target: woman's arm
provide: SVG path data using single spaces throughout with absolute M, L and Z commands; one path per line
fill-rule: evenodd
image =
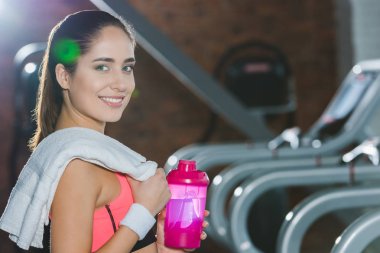
M 101 185 L 97 178 L 93 167 L 94 165 L 81 160 L 76 159 L 69 163 L 59 182 L 54 198 L 51 211 L 52 216 L 51 227 L 51 249 L 52 253 L 87 253 L 91 252 L 93 228 L 93 214 L 96 207 L 96 202 L 101 190 Z M 138 239 L 137 233 L 122 225 L 112 238 L 100 249 L 96 252 L 101 253 L 111 252 L 114 253 L 123 253 L 130 252 Z
M 117 253 L 123 253 L 130 252 L 136 243 L 138 239 L 138 238 L 137 234 L 127 227 L 125 226 L 120 226 L 118 230 L 117 231 L 107 243 L 98 250 L 97 249 L 96 253 L 110 253 L 108 252 Z M 151 253 L 155 252 L 151 251 Z
M 156 243 L 153 243 L 145 247 L 133 252 L 134 253 L 158 253 L 157 248 L 157 247 Z

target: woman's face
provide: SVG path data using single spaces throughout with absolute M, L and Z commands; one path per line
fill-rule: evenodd
M 68 108 L 71 116 L 75 122 L 81 122 L 81 124 L 86 122 L 103 124 L 107 122 L 114 122 L 119 120 L 130 99 L 132 93 L 135 87 L 133 69 L 135 64 L 134 49 L 132 44 L 126 33 L 120 28 L 113 26 L 108 26 L 101 29 L 98 35 L 92 42 L 87 53 L 78 58 L 76 70 L 69 78 L 68 85 L 65 96 L 65 104 Z

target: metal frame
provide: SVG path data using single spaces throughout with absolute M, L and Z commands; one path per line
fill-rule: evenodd
M 343 209 L 356 208 L 363 208 L 380 206 L 380 187 L 350 187 L 352 188 L 338 189 L 318 192 L 312 195 L 303 201 L 288 214 L 280 230 L 280 231 L 277 243 L 277 253 L 296 253 L 300 252 L 302 240 L 309 227 L 320 217 L 330 212 Z M 362 252 L 360 251 L 352 251 L 352 248 L 348 248 L 351 250 L 343 252 Z
M 247 228 L 248 215 L 251 207 L 261 194 L 271 189 L 282 187 L 295 186 L 329 185 L 339 183 L 344 183 L 348 184 L 352 183 L 352 169 L 348 166 L 335 167 L 311 170 L 310 169 L 300 170 L 291 170 L 274 172 L 266 174 L 258 178 L 249 178 L 235 190 L 231 203 L 229 211 L 230 224 L 230 234 L 235 252 L 243 252 L 256 253 L 261 252 L 251 241 Z M 360 166 L 355 169 L 355 182 L 368 182 L 380 179 L 380 174 L 377 166 Z
M 184 159 L 190 159 L 200 153 L 205 151 L 205 150 L 213 152 L 223 151 L 227 149 L 248 149 L 261 148 L 265 148 L 265 143 L 258 142 L 260 143 L 246 142 L 248 143 L 243 143 L 209 144 L 194 144 L 188 145 L 178 150 L 172 155 L 168 158 L 164 168 L 167 173 L 176 166 L 179 160 Z
M 367 213 L 363 215 L 356 220 L 347 228 L 345 230 L 337 240 L 331 252 L 334 253 L 345 253 L 349 252 L 354 253 L 360 253 L 364 251 L 366 247 L 380 235 L 379 226 L 380 228 L 380 210 L 376 210 Z
M 19 140 L 26 137 L 22 136 L 23 132 L 23 128 L 22 123 L 20 119 L 22 112 L 22 107 L 25 93 L 21 92 L 25 85 L 26 85 L 22 75 L 26 73 L 22 70 L 27 62 L 31 60 L 32 57 L 43 53 L 46 48 L 46 42 L 40 42 L 38 43 L 31 43 L 24 46 L 18 50 L 13 60 L 14 68 L 15 68 L 14 73 L 15 81 L 14 92 L 14 96 L 15 120 L 13 123 L 14 132 L 13 137 L 13 142 L 11 148 L 9 159 L 9 179 L 11 183 L 10 185 L 14 185 L 16 183 L 18 175 L 17 168 L 17 157 L 20 150 L 20 141 L 23 141 L 22 145 L 25 146 L 24 140 Z
M 353 142 L 360 142 L 368 137 L 380 135 L 376 119 L 372 116 L 377 114 L 380 107 L 380 98 L 376 95 L 380 93 L 380 75 L 376 79 L 366 93 L 344 126 L 340 134 L 322 144 L 320 148 L 308 147 L 301 147 L 297 149 L 293 149 L 286 147 L 275 150 L 271 150 L 262 148 L 252 149 L 241 149 L 235 148 L 217 152 L 207 151 L 202 152 L 191 158 L 197 161 L 198 167 L 203 170 L 208 170 L 215 166 L 231 163 L 237 161 L 252 161 L 285 158 L 316 157 L 324 155 L 332 155 L 336 154 Z M 380 67 L 380 61 L 375 61 L 376 68 Z M 362 67 L 364 68 L 364 63 Z
M 225 145 L 219 150 L 215 149 L 216 145 L 203 146 L 197 150 L 198 154 L 194 157 L 193 149 L 193 145 L 183 148 L 171 155 L 165 166 L 166 170 L 169 170 L 175 166 L 177 161 L 183 157 L 190 157 L 198 162 L 198 166 L 206 168 L 227 163 L 233 162 L 239 159 L 268 159 L 282 157 L 318 156 L 318 155 L 335 153 L 340 149 L 355 141 L 364 139 L 369 136 L 377 135 L 368 130 L 367 124 L 370 120 L 373 112 L 380 103 L 375 95 L 380 89 L 380 79 L 378 76 L 374 83 L 369 87 L 361 100 L 354 110 L 338 136 L 325 142 L 318 148 L 314 148 L 310 143 L 313 137 L 321 126 L 323 120 L 322 118 L 342 97 L 341 93 L 344 91 L 346 82 L 344 80 L 343 83 L 321 117 L 315 123 L 299 142 L 304 145 L 297 149 L 286 148 L 282 147 L 275 150 L 270 150 L 262 143 L 258 143 L 247 147 L 246 145 L 236 146 L 229 147 Z M 380 60 L 371 60 L 362 62 L 354 66 L 346 78 L 347 79 L 354 73 L 360 73 L 360 71 L 371 71 L 380 72 Z M 189 147 L 191 155 L 187 155 L 187 148 Z M 306 147 L 304 143 L 309 143 Z
M 338 165 L 341 160 L 341 156 L 333 156 L 331 157 L 324 157 L 323 159 L 319 160 L 311 158 L 295 159 L 285 159 L 271 162 L 265 161 L 253 162 L 229 166 L 216 175 L 209 187 L 208 198 L 208 208 L 212 214 L 208 219 L 210 224 L 207 230 L 209 236 L 216 241 L 227 246 L 230 246 L 230 239 L 228 235 L 229 223 L 228 217 L 224 210 L 224 208 L 232 191 L 242 182 L 247 178 L 256 177 L 261 174 L 276 171 L 294 169 L 316 169 L 328 166 Z

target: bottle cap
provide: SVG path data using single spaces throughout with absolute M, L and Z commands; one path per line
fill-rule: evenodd
M 206 186 L 209 184 L 209 180 L 207 175 L 205 172 L 197 170 L 196 167 L 196 161 L 190 160 L 180 160 L 178 164 L 177 169 L 171 170 L 167 176 L 167 180 L 169 184 L 183 184 L 201 186 Z

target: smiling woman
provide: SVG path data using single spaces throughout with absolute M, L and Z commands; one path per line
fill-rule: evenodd
M 0 220 L 0 228 L 9 232 L 20 247 L 27 249 L 31 246 L 41 247 L 40 236 L 46 219 L 51 218 L 51 251 L 55 253 L 70 252 L 124 253 L 133 251 L 140 252 L 183 252 L 183 249 L 168 249 L 163 242 L 163 219 L 165 212 L 159 215 L 156 234 L 152 229 L 155 222 L 155 217 L 165 206 L 170 197 L 170 193 L 163 169 L 157 169 L 157 164 L 144 158 L 115 140 L 104 135 L 106 123 L 118 121 L 127 105 L 135 87 L 133 71 L 136 62 L 134 53 L 135 41 L 131 27 L 121 19 L 101 11 L 82 11 L 68 16 L 54 27 L 50 34 L 42 65 L 37 103 L 35 110 L 37 129 L 29 144 L 33 152 L 24 168 L 15 187 L 15 193 L 11 195 L 8 207 Z M 15 226 L 13 209 L 17 209 L 17 213 L 26 213 L 24 218 L 16 217 L 20 225 Z M 25 195 L 30 196 L 30 205 L 25 199 Z M 31 232 L 30 226 L 41 228 Z M 33 223 L 34 219 L 41 222 L 37 226 Z M 36 189 L 31 192 L 24 189 Z

